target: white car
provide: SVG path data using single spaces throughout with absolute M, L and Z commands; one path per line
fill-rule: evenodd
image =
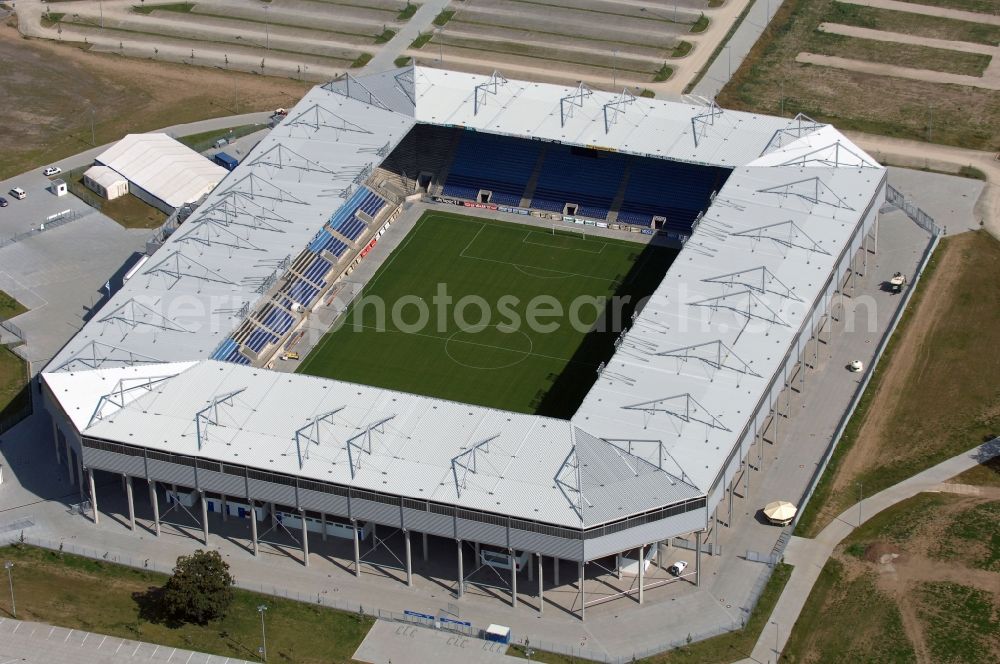
M 62 172 L 61 168 L 56 166 L 50 166 L 43 170 L 43 175 L 47 176 L 51 176 L 59 174 Z
M 688 564 L 686 561 L 677 561 L 669 567 L 667 571 L 675 576 L 680 576 Z

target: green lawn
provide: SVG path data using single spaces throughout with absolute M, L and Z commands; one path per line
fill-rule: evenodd
M 202 152 L 213 148 L 217 140 L 224 138 L 231 141 L 267 128 L 266 124 L 248 124 L 227 128 L 204 132 L 181 137 L 176 140 L 197 152 Z
M 985 590 L 952 583 L 940 582 L 926 582 L 919 585 L 918 594 L 920 602 L 919 614 L 933 661 L 940 664 L 958 663 L 963 664 L 978 664 L 982 662 L 995 661 L 990 654 L 991 643 L 994 656 L 1000 641 L 1000 618 L 997 604 Z
M 7 320 L 27 311 L 27 309 L 11 296 L 5 292 L 0 291 L 0 320 Z
M 425 213 L 365 288 L 363 305 L 356 301 L 339 328 L 327 335 L 300 368 L 305 373 L 515 411 L 561 417 L 570 417 L 596 378 L 596 367 L 611 355 L 617 330 L 587 332 L 587 328 L 612 305 L 612 296 L 630 296 L 633 301 L 652 292 L 661 280 L 677 252 L 630 242 L 581 235 L 579 231 L 560 231 L 433 211 Z M 627 304 L 619 320 L 628 320 L 632 310 Z M 450 305 L 437 295 L 440 287 L 451 299 Z M 547 315 L 560 308 L 564 316 Z
M 269 661 L 320 664 L 348 662 L 373 622 L 370 618 L 240 590 L 236 591 L 235 600 L 226 618 L 204 625 L 170 625 L 158 620 L 147 599 L 148 589 L 161 587 L 168 577 L 118 565 L 26 546 L 10 546 L 0 549 L 0 559 L 14 561 L 13 582 L 17 600 L 18 618 L 186 649 L 256 661 L 260 637 L 260 619 L 256 607 L 262 603 L 268 607 L 266 618 Z M 9 608 L 6 587 L 0 596 L 0 613 L 6 614 Z
M 790 635 L 781 657 L 782 662 L 877 662 L 881 664 L 916 662 L 915 654 L 903 627 L 901 615 L 893 599 L 878 588 L 874 572 L 868 571 L 856 576 L 849 575 L 837 559 L 831 558 L 823 568 Z M 785 630 L 789 626 L 778 626 Z

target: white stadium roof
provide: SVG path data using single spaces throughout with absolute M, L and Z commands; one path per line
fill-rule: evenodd
M 95 161 L 114 170 L 128 180 L 173 208 L 179 208 L 186 204 L 195 202 L 213 189 L 228 174 L 225 169 L 167 135 L 160 133 L 145 134 L 129 134 L 98 156 Z
M 710 492 L 790 349 L 854 232 L 881 196 L 886 171 L 829 125 L 676 103 L 417 67 L 313 88 L 148 262 L 49 364 L 44 379 L 84 435 L 242 464 L 575 527 L 587 526 Z M 571 422 L 516 414 L 370 387 L 221 363 L 206 359 L 240 322 L 239 310 L 263 297 L 256 287 L 288 256 L 297 254 L 345 200 L 345 189 L 397 144 L 416 122 L 443 124 L 735 168 Z M 296 431 L 336 408 L 336 416 L 321 419 L 327 435 L 299 467 Z M 195 431 L 196 414 L 215 400 L 233 394 L 200 443 Z M 352 437 L 388 416 L 368 452 L 353 460 Z M 454 461 L 472 453 L 490 469 L 456 478 Z M 221 213 L 245 220 L 224 236 L 210 219 Z

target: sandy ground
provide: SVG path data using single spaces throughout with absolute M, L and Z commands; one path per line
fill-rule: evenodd
M 880 76 L 887 76 L 941 84 L 976 87 L 992 90 L 1000 90 L 1000 65 L 993 64 L 979 77 L 893 65 L 863 61 L 846 58 L 803 52 L 796 57 L 796 62 L 835 68 Z

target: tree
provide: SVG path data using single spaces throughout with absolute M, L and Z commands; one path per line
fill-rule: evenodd
M 216 551 L 204 551 L 199 549 L 189 556 L 178 557 L 173 573 L 163 589 L 163 607 L 168 614 L 181 621 L 203 624 L 225 615 L 233 599 L 233 589 L 234 579 L 229 572 L 229 566 Z

